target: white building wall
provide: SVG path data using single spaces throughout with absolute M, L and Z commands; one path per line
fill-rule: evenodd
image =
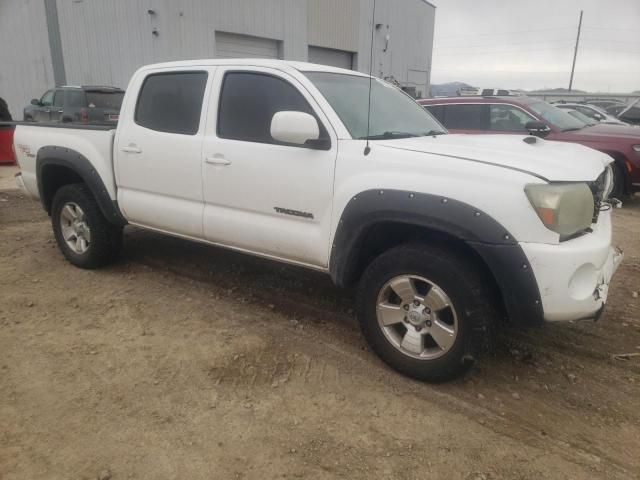
M 358 49 L 358 36 L 360 25 L 360 0 L 308 0 L 308 45 L 346 51 L 356 53 Z
M 185 59 L 210 58 L 215 56 L 215 31 L 248 35 L 282 41 L 282 56 L 287 59 L 306 60 L 306 2 L 298 0 L 184 0 L 180 1 L 170 0 L 57 0 L 59 20 L 68 84 L 106 84 L 125 87 L 132 73 L 141 66 L 150 63 Z
M 380 24 L 379 28 L 374 30 L 373 74 L 381 78 L 394 79 L 404 86 L 415 87 L 423 96 L 427 96 L 430 76 L 435 18 L 435 6 L 423 0 L 376 0 L 375 24 Z M 360 0 L 360 24 L 358 58 L 358 71 L 368 72 L 369 68 L 373 0 Z M 385 37 L 389 36 L 388 45 Z
M 368 72 L 372 0 L 56 0 L 58 18 L 67 84 L 103 84 L 126 87 L 132 73 L 142 65 L 169 60 L 215 57 L 216 31 L 276 40 L 282 50 L 279 57 L 291 60 L 307 60 L 309 45 L 353 53 L 353 68 L 363 72 Z M 54 80 L 44 4 L 44 0 L 0 0 L 0 95 L 7 100 L 15 118 L 22 119 L 22 108 L 31 98 L 39 96 L 54 85 Z M 423 0 L 377 0 L 376 23 L 383 24 L 375 33 L 373 74 L 398 80 L 402 86 L 414 86 L 426 96 L 431 61 L 435 8 Z M 387 51 L 383 52 L 387 33 L 391 36 Z
M 14 1 L 0 0 L 0 96 L 6 100 L 14 120 L 22 120 L 22 109 L 32 98 L 41 96 L 54 83 L 44 4 L 43 0 L 28 0 Z

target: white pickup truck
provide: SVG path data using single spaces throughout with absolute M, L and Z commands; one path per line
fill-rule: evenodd
M 357 312 L 364 334 L 374 351 L 392 367 L 412 377 L 434 381 L 446 380 L 465 371 L 492 326 L 504 319 L 521 326 L 541 325 L 545 322 L 597 318 L 605 305 L 609 283 L 623 255 L 611 246 L 611 157 L 580 145 L 551 142 L 533 137 L 489 135 L 449 135 L 435 119 L 400 90 L 380 80 L 355 72 L 305 63 L 264 60 L 203 60 L 149 65 L 138 70 L 129 83 L 117 129 L 67 125 L 18 125 L 14 143 L 21 171 L 16 181 L 49 212 L 57 242 L 68 261 L 81 268 L 96 268 L 114 260 L 122 244 L 123 227 L 128 224 L 327 272 L 338 286 L 357 286 Z M 367 119 L 370 82 L 371 86 L 370 126 Z

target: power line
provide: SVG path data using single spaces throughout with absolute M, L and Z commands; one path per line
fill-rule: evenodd
M 464 48 L 475 48 L 496 47 L 500 46 L 521 45 L 530 45 L 532 41 L 528 41 L 508 42 L 502 42 L 495 44 L 483 44 L 479 45 L 474 42 L 472 45 L 434 45 L 434 48 L 442 49 L 443 48 L 449 49 Z M 573 39 L 559 39 L 557 40 L 552 40 L 544 42 L 546 44 L 551 44 L 573 42 Z
M 593 29 L 600 30 L 604 30 L 620 32 L 631 32 L 635 34 L 639 33 L 638 32 L 637 30 L 633 29 L 626 29 L 614 27 L 601 27 L 589 26 L 585 26 L 582 28 L 591 30 Z
M 549 47 L 547 48 L 526 49 L 506 50 L 495 50 L 479 51 L 457 52 L 452 53 L 448 52 L 442 53 L 434 52 L 433 57 L 463 56 L 465 55 L 469 56 L 503 54 L 515 54 L 522 55 L 530 52 L 549 51 L 555 51 L 562 52 L 564 51 L 555 47 Z M 602 52 L 610 54 L 640 55 L 640 51 L 630 51 L 613 49 L 597 48 L 591 48 L 593 47 L 586 48 L 582 47 L 581 51 L 586 54 L 593 52 Z
M 545 48 L 526 49 L 508 50 L 498 50 L 478 51 L 462 52 L 446 53 L 442 54 L 437 52 L 433 54 L 434 57 L 439 56 L 451 56 L 476 55 L 499 54 L 506 54 L 511 53 L 520 55 L 531 52 L 544 51 L 558 51 L 558 47 L 549 47 Z
M 573 30 L 573 27 L 554 27 L 550 28 L 536 29 L 513 31 L 508 32 L 490 33 L 480 33 L 459 35 L 455 35 L 439 36 L 438 39 L 455 38 L 469 37 L 488 36 L 497 36 L 537 32 L 557 30 Z

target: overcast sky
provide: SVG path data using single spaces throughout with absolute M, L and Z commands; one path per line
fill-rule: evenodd
M 461 81 L 480 87 L 533 89 L 547 87 L 568 87 L 580 10 L 584 11 L 582 30 L 573 87 L 580 90 L 610 92 L 628 92 L 640 89 L 640 0 L 431 0 L 437 7 L 431 81 L 436 84 L 452 81 Z

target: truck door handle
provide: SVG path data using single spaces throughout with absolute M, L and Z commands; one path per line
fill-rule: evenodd
M 65 111 L 63 110 L 58 110 L 58 113 L 62 113 Z
M 231 164 L 232 163 L 223 156 L 225 155 L 220 154 L 216 154 L 212 156 L 210 156 L 205 158 L 206 163 L 216 165 L 226 166 Z
M 138 154 L 142 153 L 142 150 L 135 145 L 131 144 L 127 146 L 121 148 L 121 151 L 127 153 Z

